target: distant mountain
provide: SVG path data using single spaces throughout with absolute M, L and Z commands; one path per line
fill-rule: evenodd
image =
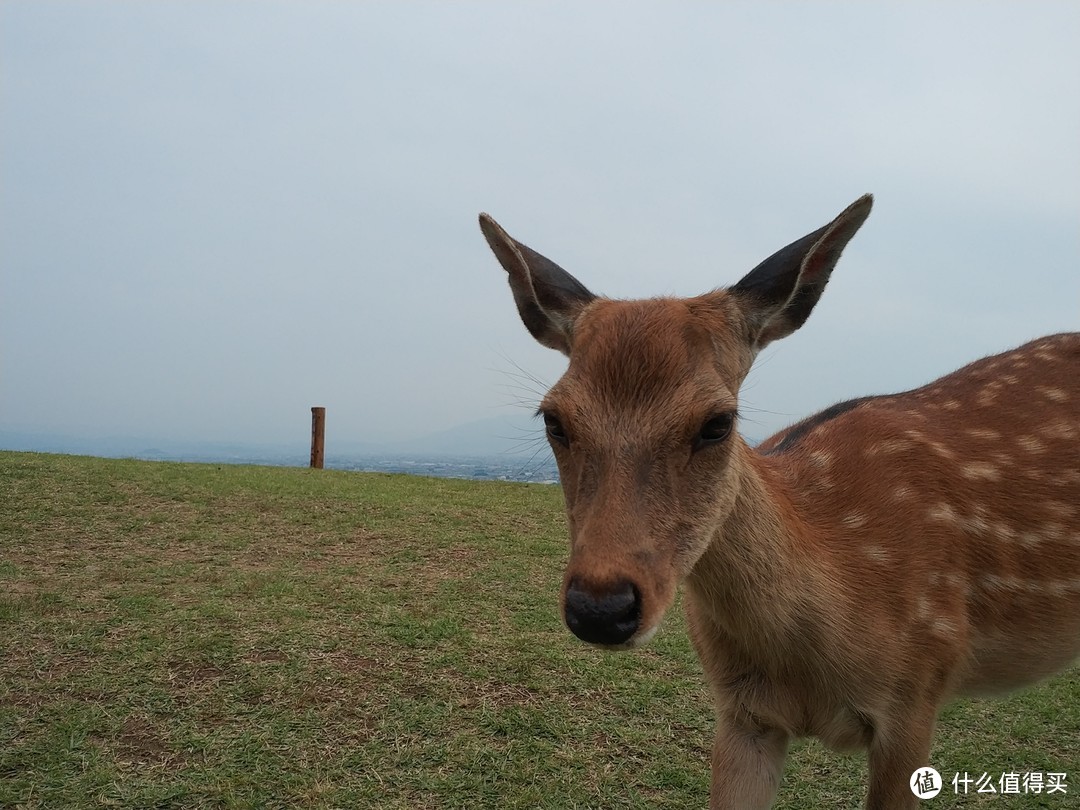
M 138 437 L 84 437 L 49 433 L 0 430 L 0 449 L 108 457 L 130 457 L 151 460 L 232 461 L 266 461 L 273 460 L 277 463 L 306 463 L 308 449 L 299 445 L 229 442 L 210 442 Z

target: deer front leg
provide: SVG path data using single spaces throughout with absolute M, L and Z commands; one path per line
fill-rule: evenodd
M 890 727 L 879 728 L 875 733 L 869 752 L 869 789 L 866 801 L 866 810 L 911 810 L 919 806 L 920 800 L 912 790 L 911 781 L 915 771 L 929 765 L 930 748 L 936 716 L 935 709 L 919 709 L 913 706 L 905 712 L 903 719 Z
M 713 748 L 710 799 L 710 810 L 768 810 L 771 806 L 780 782 L 789 741 L 789 735 L 778 729 L 744 725 L 730 717 L 720 717 Z

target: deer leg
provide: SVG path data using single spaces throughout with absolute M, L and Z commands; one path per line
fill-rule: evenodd
M 903 723 L 877 730 L 869 750 L 869 789 L 865 806 L 867 810 L 910 810 L 919 806 L 921 800 L 912 792 L 911 781 L 915 771 L 928 765 L 936 714 L 933 709 L 920 711 L 917 707 L 910 707 Z
M 732 720 L 720 719 L 712 754 L 712 769 L 710 799 L 710 810 L 766 810 L 771 807 L 781 778 L 790 735 L 778 729 L 743 726 Z

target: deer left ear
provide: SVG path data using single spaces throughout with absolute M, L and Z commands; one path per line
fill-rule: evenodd
M 481 229 L 490 247 L 507 273 L 519 314 L 526 327 L 538 342 L 569 356 L 574 322 L 586 305 L 596 298 L 581 282 L 550 260 L 509 236 L 489 215 L 481 213 L 479 218 Z
M 729 291 L 739 303 L 750 326 L 751 348 L 756 352 L 772 341 L 786 336 L 801 327 L 818 301 L 844 248 L 869 215 L 873 201 L 872 195 L 867 194 L 857 200 L 827 225 L 788 245 L 759 264 Z

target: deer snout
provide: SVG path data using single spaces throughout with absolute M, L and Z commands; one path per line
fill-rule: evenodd
M 575 577 L 568 584 L 565 596 L 564 611 L 567 626 L 577 637 L 589 643 L 612 646 L 626 644 L 638 630 L 641 616 L 641 599 L 637 588 L 630 581 L 622 580 L 609 587 L 590 587 Z

